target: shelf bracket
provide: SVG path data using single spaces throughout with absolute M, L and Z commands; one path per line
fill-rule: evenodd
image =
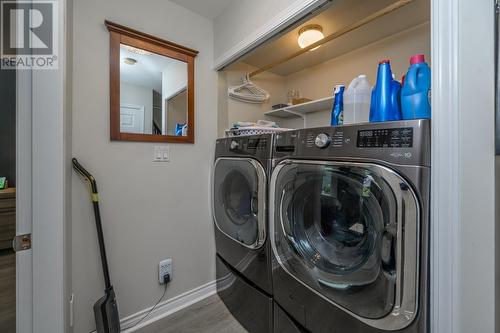
M 297 116 L 301 118 L 302 118 L 303 122 L 303 126 L 304 128 L 308 127 L 306 125 L 306 114 L 301 113 L 293 111 L 289 109 L 285 109 L 286 111 L 287 112 Z

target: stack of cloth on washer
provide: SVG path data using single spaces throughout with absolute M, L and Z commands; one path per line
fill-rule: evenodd
M 239 121 L 234 123 L 231 128 L 225 131 L 225 136 L 228 137 L 238 136 L 245 135 L 254 135 L 263 134 L 274 133 L 291 130 L 287 128 L 280 128 L 275 122 L 263 120 L 259 120 L 256 122 L 247 122 Z

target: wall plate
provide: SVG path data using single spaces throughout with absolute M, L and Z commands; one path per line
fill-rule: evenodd
M 170 282 L 173 278 L 172 273 L 172 258 L 167 258 L 159 263 L 159 274 L 158 279 L 159 277 L 159 283 L 163 285 L 164 281 L 163 277 L 168 273 L 170 276 Z

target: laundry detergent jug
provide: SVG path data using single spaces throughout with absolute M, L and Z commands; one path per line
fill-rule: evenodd
M 403 119 L 412 119 L 431 118 L 430 90 L 431 86 L 431 72 L 430 68 L 426 62 L 423 53 L 410 57 L 410 66 L 405 78 L 401 93 L 402 115 Z
M 369 121 L 371 95 L 372 87 L 367 79 L 366 75 L 359 75 L 358 77 L 354 78 L 348 87 L 344 97 L 344 124 L 364 123 Z
M 379 64 L 376 84 L 372 91 L 370 109 L 370 116 L 369 118 L 370 122 L 376 122 L 400 120 L 401 119 L 400 98 L 401 84 L 393 78 L 389 60 L 381 60 Z

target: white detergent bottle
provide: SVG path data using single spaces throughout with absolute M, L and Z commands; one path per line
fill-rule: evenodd
M 370 106 L 371 95 L 372 87 L 367 79 L 366 75 L 360 75 L 353 79 L 348 88 L 344 96 L 344 124 L 352 124 L 369 122 Z

